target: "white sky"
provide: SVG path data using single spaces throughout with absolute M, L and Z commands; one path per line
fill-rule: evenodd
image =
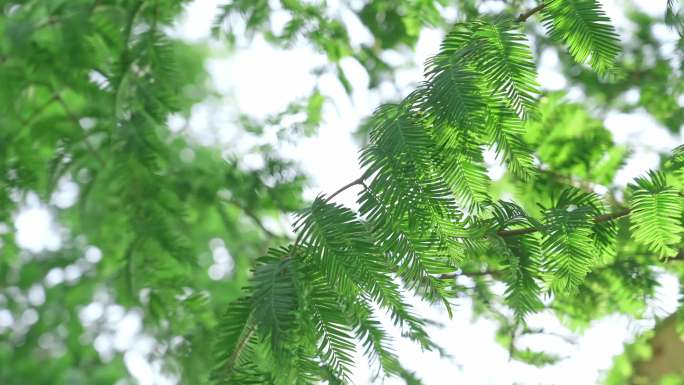
M 367 92 L 368 79 L 362 67 L 351 58 L 342 63 L 355 89 L 351 101 L 333 75 L 325 75 L 318 80 L 310 73 L 313 68 L 324 63 L 326 58 L 307 47 L 297 46 L 286 51 L 275 49 L 259 38 L 248 47 L 231 56 L 219 54 L 220 44 L 212 43 L 218 54 L 207 64 L 216 88 L 227 96 L 224 107 L 200 105 L 194 109 L 187 131 L 202 143 L 219 145 L 230 150 L 235 146 L 236 128 L 229 123 L 236 110 L 259 117 L 282 111 L 293 99 L 307 96 L 315 85 L 334 102 L 325 105 L 323 126 L 315 137 L 279 147 L 284 154 L 297 160 L 312 177 L 313 184 L 306 194 L 310 198 L 321 192 L 331 192 L 358 176 L 357 147 L 350 135 L 362 118 L 369 115 L 380 102 L 397 95 L 397 90 L 387 84 L 377 92 Z M 653 326 L 653 320 L 635 321 L 623 316 L 613 316 L 597 322 L 572 346 L 555 336 L 528 337 L 527 346 L 546 349 L 568 358 L 555 365 L 539 369 L 508 359 L 507 351 L 494 341 L 496 324 L 488 321 L 471 322 L 470 306 L 466 299 L 455 311 L 454 319 L 449 320 L 444 312 L 416 301 L 418 313 L 443 324 L 444 328 L 431 328 L 431 335 L 452 355 L 451 359 L 441 358 L 435 353 L 422 352 L 414 344 L 399 338 L 395 344 L 402 362 L 429 385 L 446 384 L 594 384 L 611 364 L 613 356 L 622 352 L 624 342 L 637 332 Z M 125 363 L 141 385 L 166 384 L 171 381 L 160 374 L 158 362 L 150 363 L 146 358 L 151 349 L 150 342 L 140 337 L 140 316 L 133 311 L 125 313 L 117 304 L 108 304 L 88 306 L 83 313 L 84 322 L 93 319 L 106 319 L 116 324 L 109 337 L 96 339 L 96 349 L 106 355 L 115 350 L 126 351 Z M 606 126 L 612 131 L 617 142 L 637 145 L 636 154 L 616 178 L 623 185 L 659 162 L 655 150 L 668 150 L 681 142 L 681 138 L 675 138 L 644 113 L 615 113 L 606 116 Z M 25 209 L 15 217 L 18 244 L 32 251 L 59 248 L 58 226 L 37 199 L 29 197 Z M 207 40 L 218 0 L 197 0 L 188 6 L 185 14 L 174 30 L 175 34 L 191 41 Z M 558 58 L 551 52 L 545 52 L 542 57 L 539 80 L 547 89 L 566 89 L 566 81 L 557 71 Z M 676 309 L 677 279 L 663 275 L 659 299 L 652 307 L 652 313 L 663 317 Z M 415 52 L 409 53 L 416 63 L 422 63 L 439 48 L 441 32 L 426 29 L 421 35 Z M 541 314 L 530 318 L 530 326 L 541 326 L 549 332 L 572 336 L 551 314 Z M 421 79 L 421 65 L 397 71 L 396 82 L 403 93 Z M 52 202 L 67 207 L 77 200 L 73 182 L 65 181 Z M 367 42 L 370 36 L 350 13 L 344 13 L 354 43 Z M 610 16 L 619 24 L 625 25 L 619 0 L 603 1 Z M 664 13 L 665 1 L 640 0 L 639 4 L 651 14 Z M 368 384 L 369 371 L 361 357 L 355 376 L 355 384 Z M 351 190 L 339 196 L 338 202 L 355 207 L 356 192 Z M 52 271 L 45 284 L 59 284 L 65 280 L 65 271 Z M 406 53 L 387 53 L 387 59 L 404 63 Z M 658 29 L 658 35 L 669 41 L 675 38 L 668 30 Z M 283 14 L 276 14 L 273 23 L 283 25 Z M 329 1 L 331 8 L 336 9 L 338 1 Z M 0 327 L 7 315 L 0 312 Z M 401 381 L 387 381 L 388 384 L 401 384 Z M 181 126 L 186 122 L 175 122 L 172 126 Z M 248 146 L 237 144 L 243 150 L 248 151 Z M 571 95 L 578 96 L 577 91 L 570 90 Z

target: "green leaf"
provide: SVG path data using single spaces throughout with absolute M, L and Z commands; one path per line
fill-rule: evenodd
M 474 23 L 473 44 L 478 45 L 474 54 L 478 71 L 495 91 L 503 96 L 509 107 L 524 119 L 531 113 L 536 113 L 536 97 L 540 93 L 536 79 L 536 67 L 525 35 L 521 32 L 519 24 L 508 18 L 500 18 L 495 20 L 481 20 Z
M 533 233 L 512 237 L 502 238 L 504 276 L 507 286 L 505 294 L 506 302 L 514 311 L 518 320 L 523 320 L 526 315 L 544 308 L 540 298 L 541 289 L 539 285 L 541 281 L 541 264 L 542 252 L 539 237 Z M 512 226 L 525 228 L 536 227 L 537 223 L 528 217 L 520 207 L 510 202 L 498 202 L 492 206 L 494 218 L 497 223 L 496 230 L 508 229 Z
M 571 54 L 577 62 L 589 64 L 595 71 L 602 75 L 606 74 L 615 69 L 615 60 L 620 50 L 620 43 L 616 32 L 610 20 L 605 14 L 598 0 L 550 0 L 543 10 L 543 21 L 552 39 L 567 44 Z
M 637 178 L 630 202 L 631 212 L 630 216 L 631 224 L 630 228 L 636 241 L 647 246 L 662 257 L 673 256 L 678 252 L 675 245 L 681 241 L 681 234 L 684 229 L 681 223 L 683 209 L 681 196 L 675 188 L 668 186 L 665 174 L 658 172 L 649 172 L 648 178 Z
M 553 208 L 546 209 L 544 213 L 545 219 L 542 243 L 544 268 L 552 274 L 551 288 L 557 292 L 562 292 L 575 289 L 583 280 L 586 275 L 596 263 L 598 254 L 594 234 L 595 216 L 600 213 L 594 205 L 594 195 L 582 192 L 575 189 L 567 189 L 562 192 L 556 201 Z
M 295 318 L 294 314 L 297 308 L 297 294 L 293 280 L 292 261 L 286 248 L 278 250 L 271 250 L 267 259 L 262 259 L 262 264 L 256 268 L 251 284 L 253 285 L 252 296 L 252 303 L 255 321 L 257 325 L 257 332 L 264 338 L 268 338 L 274 351 L 280 353 L 294 328 Z
M 253 320 L 251 303 L 249 298 L 243 297 L 230 304 L 224 314 L 219 321 L 219 325 L 216 329 L 216 340 L 213 345 L 213 349 L 215 360 L 215 364 L 211 376 L 214 381 L 221 383 L 230 383 L 230 379 L 234 376 L 236 367 L 238 367 L 246 362 L 245 355 L 247 345 L 252 344 L 252 338 L 255 326 Z

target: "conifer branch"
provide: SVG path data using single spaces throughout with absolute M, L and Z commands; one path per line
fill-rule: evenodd
M 231 200 L 227 202 L 234 206 L 240 210 L 252 220 L 260 229 L 263 232 L 268 236 L 272 238 L 279 238 L 280 236 L 269 230 L 264 224 L 256 213 L 247 207 L 234 200 Z
M 470 272 L 463 271 L 451 273 L 444 273 L 439 276 L 440 279 L 452 279 L 461 276 L 472 277 L 470 278 L 477 277 L 488 276 L 495 277 L 499 276 L 502 272 L 501 270 L 487 269 L 486 270 Z
M 127 75 L 133 60 L 130 59 L 130 48 L 129 46 L 132 39 L 133 30 L 133 26 L 138 14 L 143 8 L 144 0 L 138 0 L 130 11 L 123 31 L 123 35 L 124 39 L 123 44 L 123 49 L 119 58 L 120 72 L 114 88 L 113 108 L 115 115 L 118 114 L 119 105 L 118 104 L 119 98 L 124 80 Z
M 531 234 L 540 231 L 540 229 L 535 227 L 530 227 L 528 228 L 517 229 L 509 230 L 501 230 L 497 231 L 497 235 L 503 237 L 508 237 L 524 235 Z M 632 210 L 628 208 L 617 212 L 600 215 L 594 218 L 594 223 L 600 223 L 609 221 L 621 218 L 630 214 Z
M 364 175 L 347 184 L 337 190 L 324 200 L 323 203 L 328 203 L 338 195 L 343 192 L 352 187 L 356 185 L 364 185 Z M 300 232 L 296 238 L 293 244 L 292 248 L 293 252 L 296 250 L 301 240 L 303 232 Z
M 547 3 L 542 3 L 537 6 L 519 15 L 516 21 L 522 23 L 538 12 L 544 9 L 547 5 Z
M 628 215 L 631 213 L 631 209 L 628 208 L 617 212 L 605 214 L 598 216 L 594 218 L 595 223 L 600 223 L 609 221 L 617 219 Z
M 248 342 L 252 337 L 256 329 L 256 324 L 252 323 L 245 331 L 245 333 L 241 336 L 237 346 L 230 356 L 226 362 L 226 369 L 229 374 L 232 371 L 240 357 L 242 353 L 246 347 Z
M 78 127 L 81 128 L 81 125 L 79 119 L 68 106 L 65 101 L 58 92 L 55 92 L 54 99 L 57 100 L 69 119 Z M 106 163 L 97 151 L 92 145 L 89 141 L 87 135 L 84 135 L 83 141 L 88 150 L 92 153 L 94 157 L 102 167 L 106 167 Z
M 55 101 L 57 100 L 57 95 L 52 95 L 47 101 L 37 108 L 34 111 L 30 116 L 22 121 L 22 126 L 27 126 L 31 125 L 36 118 Z
M 363 176 L 362 176 L 347 184 L 340 188 L 329 196 L 323 203 L 327 203 L 341 193 L 354 186 L 363 184 L 364 178 Z

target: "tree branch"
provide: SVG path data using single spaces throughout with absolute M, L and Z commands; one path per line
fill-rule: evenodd
M 82 129 L 79 119 L 71 110 L 59 93 L 55 91 L 54 97 L 58 102 L 68 117 L 78 128 Z M 106 167 L 106 163 L 89 141 L 87 136 L 88 135 L 84 133 L 83 141 L 88 150 L 91 152 L 95 159 L 99 162 L 102 167 Z
M 345 185 L 333 193 L 326 199 L 325 199 L 324 203 L 328 203 L 330 201 L 335 197 L 346 190 L 356 185 L 362 185 L 364 180 L 364 179 L 363 175 L 355 180 Z
M 532 234 L 541 230 L 533 226 L 528 228 L 517 229 L 509 230 L 501 230 L 497 231 L 497 235 L 503 237 L 507 237 L 523 235 Z M 603 214 L 598 216 L 594 218 L 594 223 L 600 223 L 609 221 L 621 218 L 630 214 L 632 210 L 628 208 L 613 213 Z
M 542 3 L 537 6 L 519 15 L 516 21 L 522 23 L 526 21 L 533 15 L 542 10 L 547 6 L 547 3 Z
M 594 220 L 596 223 L 600 223 L 609 221 L 617 219 L 628 215 L 631 213 L 631 209 L 627 208 L 620 211 L 612 213 L 605 214 L 595 217 Z
M 364 185 L 364 175 L 347 184 L 340 188 L 329 196 L 329 197 L 324 200 L 324 203 L 328 203 L 339 194 L 356 185 Z M 293 252 L 296 250 L 301 240 L 303 234 L 301 231 L 297 236 L 294 243 L 292 247 Z M 288 256 L 283 257 L 288 259 Z
M 244 206 L 238 202 L 234 200 L 230 200 L 226 202 L 234 206 L 240 210 L 252 220 L 260 229 L 263 232 L 268 236 L 272 238 L 280 238 L 280 236 L 274 233 L 267 228 L 263 223 L 257 214 L 250 209 Z
M 241 336 L 235 349 L 228 358 L 226 362 L 225 367 L 226 371 L 230 374 L 235 367 L 243 351 L 256 330 L 256 324 L 251 321 L 252 316 L 251 313 L 248 322 L 249 326 L 245 325 L 246 328 Z
M 451 273 L 446 273 L 439 276 L 439 279 L 451 279 L 460 276 L 474 277 L 489 276 L 495 277 L 501 274 L 500 270 L 487 269 L 482 271 L 467 272 L 463 271 Z
M 31 125 L 36 118 L 49 106 L 55 101 L 57 100 L 58 96 L 59 95 L 53 95 L 43 104 L 39 107 L 33 111 L 29 117 L 23 120 L 22 121 L 22 126 L 27 126 Z

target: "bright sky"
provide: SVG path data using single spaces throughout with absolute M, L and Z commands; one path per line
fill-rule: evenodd
M 361 66 L 350 58 L 342 63 L 354 87 L 352 99 L 348 97 L 334 76 L 325 75 L 317 80 L 310 71 L 326 61 L 324 57 L 301 45 L 285 51 L 274 49 L 261 39 L 257 39 L 231 57 L 220 53 L 220 44 L 212 43 L 218 54 L 207 66 L 217 89 L 227 96 L 222 107 L 200 105 L 194 108 L 188 132 L 200 142 L 234 150 L 238 130 L 230 122 L 237 110 L 257 117 L 279 112 L 294 99 L 307 96 L 315 85 L 331 100 L 324 111 L 325 122 L 316 136 L 290 145 L 279 146 L 283 154 L 298 160 L 312 177 L 313 184 L 307 192 L 309 199 L 320 192 L 330 192 L 358 176 L 357 145 L 351 140 L 351 133 L 362 119 L 383 101 L 403 93 L 421 79 L 421 67 L 417 65 L 397 71 L 396 80 L 399 90 L 388 84 L 381 86 L 379 92 L 367 92 L 368 79 Z M 623 344 L 637 332 L 653 327 L 653 320 L 635 321 L 623 316 L 613 316 L 597 322 L 582 336 L 575 336 L 577 344 L 570 344 L 556 336 L 535 336 L 521 342 L 531 347 L 540 347 L 568 358 L 555 365 L 540 369 L 509 360 L 507 351 L 493 341 L 496 327 L 493 322 L 479 320 L 473 324 L 468 300 L 463 300 L 455 312 L 454 319 L 449 320 L 444 312 L 416 301 L 418 313 L 443 324 L 443 328 L 431 328 L 431 334 L 445 349 L 452 358 L 440 358 L 437 353 L 421 352 L 418 347 L 398 337 L 395 345 L 402 361 L 429 385 L 446 384 L 594 384 L 611 364 L 612 357 L 622 352 Z M 140 315 L 101 298 L 82 311 L 84 324 L 103 317 L 114 326 L 106 336 L 96 338 L 95 347 L 105 356 L 115 351 L 126 351 L 125 363 L 141 385 L 167 384 L 171 381 L 160 374 L 159 363 L 147 360 L 152 342 L 140 335 Z M 618 175 L 618 183 L 625 184 L 634 177 L 657 165 L 658 159 L 655 150 L 667 150 L 682 142 L 681 138 L 675 138 L 645 114 L 609 113 L 605 124 L 612 131 L 617 142 L 637 145 L 635 155 Z M 60 248 L 59 228 L 45 208 L 35 197 L 29 197 L 24 210 L 15 217 L 18 244 L 32 251 Z M 188 6 L 174 33 L 192 42 L 207 39 L 218 0 L 196 0 Z M 388 53 L 386 59 L 402 63 L 409 59 L 419 64 L 436 52 L 441 39 L 441 31 L 425 30 L 421 35 L 415 52 Z M 677 279 L 663 275 L 658 300 L 652 306 L 652 314 L 662 316 L 676 310 Z M 559 61 L 551 51 L 542 53 L 539 81 L 548 89 L 566 89 L 566 81 L 554 68 Z M 574 335 L 549 314 L 540 314 L 529 319 L 532 327 L 542 327 L 550 332 L 567 336 Z M 78 198 L 75 184 L 65 181 L 53 199 L 54 204 L 68 208 Z M 349 11 L 343 14 L 354 43 L 369 42 L 369 34 Z M 610 15 L 619 25 L 626 26 L 619 0 L 602 1 Z M 664 13 L 665 1 L 640 0 L 641 6 L 651 14 Z M 370 384 L 368 366 L 359 358 L 359 368 L 355 374 L 355 384 Z M 658 28 L 657 33 L 665 42 L 663 50 L 673 49 L 674 36 L 666 29 Z M 51 271 L 45 284 L 58 284 L 66 279 L 66 271 Z M 348 191 L 338 198 L 338 202 L 355 207 L 355 191 Z M 283 14 L 276 14 L 271 21 L 276 25 L 284 25 Z M 90 258 L 96 263 L 101 256 L 91 249 Z M 225 264 L 230 255 L 225 252 L 217 260 Z M 177 119 L 171 122 L 172 129 L 185 124 Z M 578 99 L 582 93 L 570 88 L 570 95 Z M 337 9 L 340 1 L 328 1 L 332 9 Z M 249 151 L 249 146 L 241 142 L 239 150 Z M 492 177 L 499 173 L 497 166 L 492 165 Z M 485 6 L 496 7 L 496 2 L 484 2 Z M 0 327 L 4 318 L 0 312 Z M 388 381 L 389 385 L 402 381 Z

